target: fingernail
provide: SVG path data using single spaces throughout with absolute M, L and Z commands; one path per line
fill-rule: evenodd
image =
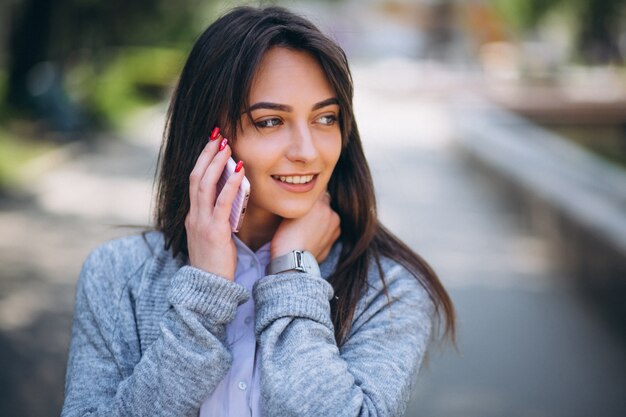
M 220 131 L 219 127 L 215 127 L 212 131 L 210 135 L 210 139 L 208 140 L 212 141 L 216 139 L 217 139 L 218 135 L 219 135 Z
M 226 146 L 228 141 L 225 137 L 220 144 L 219 149 L 219 151 L 222 151 Z
M 242 160 L 240 160 L 237 164 L 235 168 L 235 173 L 237 173 L 242 170 L 243 164 L 244 164 Z

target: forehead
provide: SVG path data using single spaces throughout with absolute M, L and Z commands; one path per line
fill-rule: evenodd
M 275 47 L 265 52 L 252 82 L 249 100 L 250 104 L 260 101 L 269 101 L 284 104 L 296 105 L 301 102 L 305 104 L 318 102 L 336 96 L 330 84 L 317 59 L 307 52 L 294 50 L 282 47 Z

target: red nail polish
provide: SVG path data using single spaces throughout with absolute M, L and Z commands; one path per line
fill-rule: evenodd
M 240 160 L 237 164 L 235 168 L 235 173 L 237 173 L 242 170 L 243 165 L 243 161 Z
M 225 137 L 220 144 L 219 149 L 219 151 L 222 151 L 226 146 L 228 141 Z
M 218 136 L 220 132 L 220 131 L 219 127 L 215 127 L 212 131 L 210 135 L 210 141 L 216 140 Z

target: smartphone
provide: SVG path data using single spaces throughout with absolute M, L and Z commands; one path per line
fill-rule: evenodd
M 233 203 L 229 219 L 231 229 L 235 234 L 240 230 L 244 217 L 250 193 L 250 181 L 244 176 Z M 219 196 L 228 179 L 235 173 L 236 163 L 231 156 L 229 159 L 223 172 L 217 184 L 217 195 Z

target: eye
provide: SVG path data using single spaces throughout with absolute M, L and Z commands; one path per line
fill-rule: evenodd
M 337 120 L 337 115 L 336 117 L 334 114 L 324 115 L 317 119 L 318 122 L 324 125 L 329 126 L 335 124 Z
M 261 120 L 255 122 L 255 126 L 259 128 L 269 128 L 278 126 L 283 123 L 282 122 L 279 118 L 270 118 Z

